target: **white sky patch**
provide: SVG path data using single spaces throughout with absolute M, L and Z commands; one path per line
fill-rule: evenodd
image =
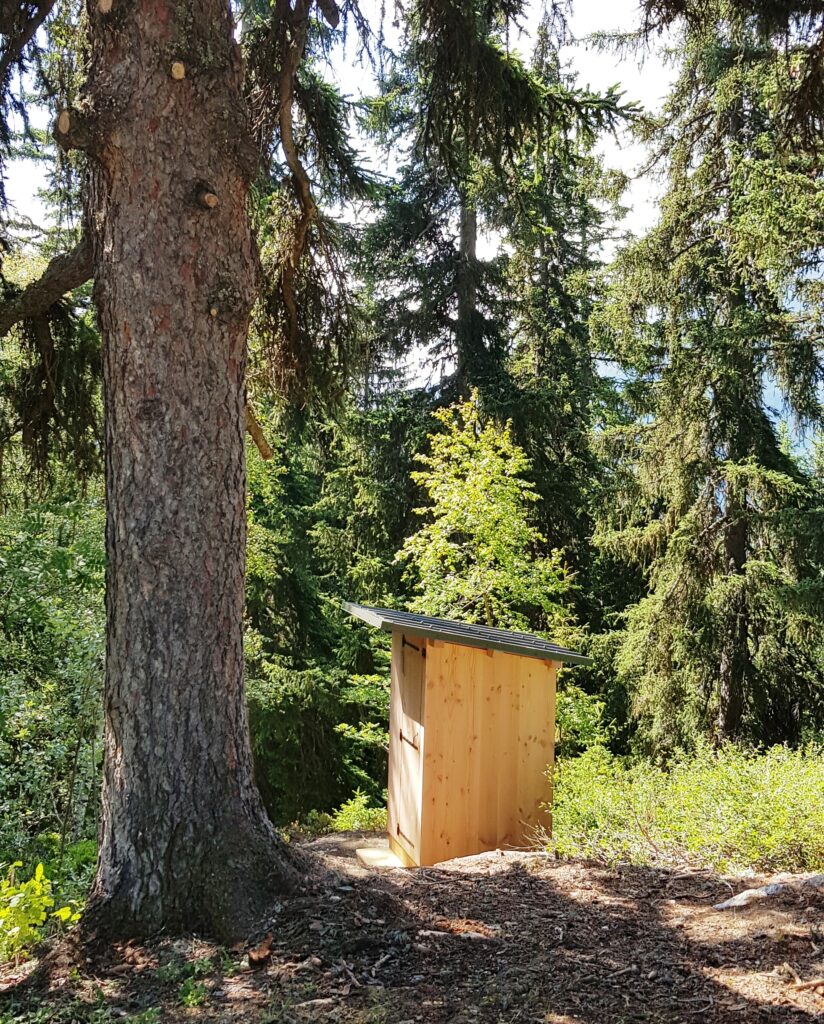
M 577 74 L 580 86 L 603 92 L 617 84 L 623 92 L 625 101 L 638 103 L 647 113 L 658 114 L 676 76 L 676 69 L 661 58 L 659 46 L 622 59 L 613 53 L 601 50 L 586 42 L 586 37 L 599 32 L 630 32 L 640 27 L 642 15 L 636 0 L 614 0 L 608 5 L 592 0 L 575 4 L 569 22 L 573 38 L 580 41 L 562 48 L 561 55 L 569 70 Z M 643 146 L 631 138 L 629 131 L 622 131 L 617 138 L 605 136 L 597 147 L 607 167 L 626 173 L 632 179 L 623 203 L 630 209 L 622 227 L 636 235 L 642 234 L 652 227 L 657 217 L 658 202 L 663 192 L 663 184 L 651 175 L 637 176 L 647 155 Z
M 11 215 L 22 220 L 28 220 L 40 226 L 46 221 L 47 214 L 44 206 L 39 197 L 40 191 L 46 188 L 48 179 L 45 163 L 27 159 L 23 160 L 11 160 L 5 167 L 5 182 L 6 194 L 11 206 Z M 30 113 L 31 122 L 38 128 L 46 127 L 47 118 L 43 110 L 35 110 Z M 12 130 L 22 130 L 22 120 L 14 116 L 11 121 Z
M 604 91 L 616 83 L 624 90 L 627 100 L 638 102 L 648 111 L 657 112 L 675 74 L 655 52 L 647 53 L 642 65 L 634 55 L 622 60 L 613 53 L 601 51 L 583 41 L 592 32 L 614 31 L 625 32 L 638 28 L 641 16 L 636 0 L 613 0 L 608 6 L 598 0 L 577 0 L 569 20 L 572 36 L 579 41 L 562 49 L 562 61 L 576 74 L 580 85 Z M 45 212 L 37 193 L 46 185 L 46 171 L 42 164 L 18 160 L 7 167 L 7 193 L 19 216 L 41 224 L 45 219 Z M 335 55 L 330 75 L 344 93 L 353 98 L 374 92 L 374 80 L 367 61 L 358 62 L 356 35 L 352 27 L 346 48 Z M 626 205 L 632 209 L 622 227 L 639 235 L 653 224 L 660 190 L 655 181 L 647 176 L 640 180 L 633 180 L 626 197 Z M 617 140 L 606 136 L 598 147 L 607 165 L 631 175 L 636 174 L 644 159 L 643 149 L 624 132 Z M 400 38 L 399 27 L 393 20 L 392 6 L 380 0 L 364 0 L 361 7 L 372 25 L 379 25 L 381 5 L 385 6 L 384 35 L 389 46 L 397 46 Z M 534 3 L 521 35 L 512 44 L 526 60 L 530 57 L 540 13 L 540 4 Z M 364 155 L 373 167 L 381 168 L 382 157 L 367 148 Z M 486 239 L 486 246 L 494 249 L 495 239 Z M 480 251 L 482 258 L 490 253 Z

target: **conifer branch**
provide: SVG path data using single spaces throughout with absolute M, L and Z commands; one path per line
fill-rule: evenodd
M 40 278 L 30 284 L 18 295 L 0 306 L 0 336 L 4 336 L 16 324 L 22 320 L 41 316 L 67 293 L 79 287 L 91 279 L 93 275 L 93 264 L 91 243 L 84 234 L 77 246 L 68 252 L 59 254 L 51 260 Z
M 41 320 L 52 306 L 64 296 L 93 278 L 93 261 L 91 241 L 84 235 L 76 246 L 68 252 L 55 256 L 38 279 L 30 284 L 18 295 L 0 306 L 0 337 L 4 336 L 18 323 L 24 320 Z M 263 459 L 273 459 L 274 453 L 251 409 L 247 405 L 246 416 L 246 429 L 254 441 Z
M 25 49 L 32 41 L 54 6 L 54 0 L 38 0 L 33 15 L 19 27 L 15 26 L 20 10 L 20 4 L 4 2 L 0 8 L 0 30 L 6 38 L 6 44 L 0 57 L 0 84 L 5 84 L 8 74 L 15 63 L 20 60 Z

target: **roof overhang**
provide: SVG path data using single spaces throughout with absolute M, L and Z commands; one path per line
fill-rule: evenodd
M 592 664 L 591 659 L 581 654 L 551 643 L 535 635 L 472 624 L 348 602 L 343 602 L 342 606 L 350 614 L 377 628 L 389 631 L 401 631 L 407 634 L 460 645 L 501 651 L 534 658 L 572 664 Z

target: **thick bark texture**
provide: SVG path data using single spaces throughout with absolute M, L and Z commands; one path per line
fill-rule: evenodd
M 274 895 L 296 876 L 266 817 L 253 782 L 244 692 L 242 639 L 245 535 L 244 380 L 248 318 L 254 295 L 256 256 L 245 204 L 254 161 L 241 100 L 241 67 L 227 0 L 116 0 L 109 13 L 90 5 L 92 58 L 82 117 L 92 139 L 88 218 L 94 249 L 95 300 L 103 336 L 107 498 L 107 661 L 105 697 L 105 755 L 100 857 L 89 917 L 91 928 L 105 935 L 138 936 L 160 931 L 198 930 L 224 940 L 241 937 L 265 916 Z

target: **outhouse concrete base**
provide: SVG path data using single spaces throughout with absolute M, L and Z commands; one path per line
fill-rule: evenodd
M 355 852 L 358 860 L 364 867 L 372 869 L 396 869 L 410 866 L 402 861 L 400 857 L 390 849 L 375 847 L 357 848 Z

